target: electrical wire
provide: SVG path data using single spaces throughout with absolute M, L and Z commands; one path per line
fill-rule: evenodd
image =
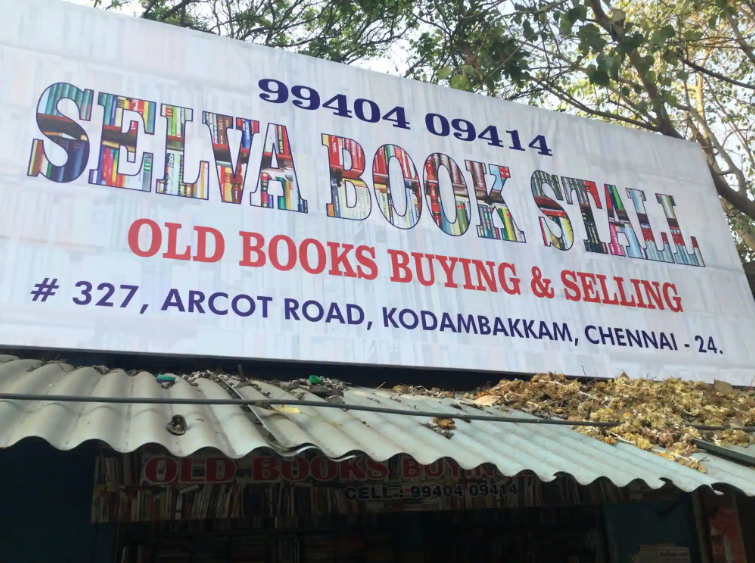
M 300 406 L 337 409 L 421 417 L 431 417 L 439 419 L 455 419 L 465 421 L 476 421 L 545 425 L 598 427 L 605 428 L 619 426 L 622 422 L 614 421 L 578 421 L 558 419 L 506 417 L 455 412 L 447 412 L 412 410 L 319 401 L 288 399 L 226 399 L 151 397 L 103 397 L 60 395 L 0 393 L 0 400 L 95 403 L 114 404 L 160 404 L 183 405 L 223 405 L 257 407 L 264 408 L 265 405 Z M 755 426 L 737 427 L 689 424 L 696 429 L 706 431 L 741 430 L 747 432 L 755 432 Z

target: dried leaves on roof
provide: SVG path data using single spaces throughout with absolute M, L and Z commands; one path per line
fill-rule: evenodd
M 755 392 L 751 390 L 738 390 L 723 381 L 710 384 L 670 379 L 659 381 L 644 379 L 631 379 L 625 376 L 610 380 L 583 382 L 553 374 L 539 374 L 528 381 L 516 380 L 504 380 L 492 388 L 474 394 L 477 404 L 512 408 L 543 417 L 555 416 L 577 421 L 619 422 L 617 426 L 608 428 L 576 427 L 577 431 L 609 443 L 623 440 L 645 450 L 653 450 L 660 455 L 702 471 L 703 467 L 689 455 L 696 451 L 693 439 L 703 439 L 721 444 L 748 445 L 755 442 L 755 436 L 736 428 L 755 425 Z M 694 426 L 723 426 L 731 429 L 715 431 L 702 430 Z M 664 450 L 655 450 L 654 446 L 661 446 Z
M 610 427 L 573 427 L 579 432 L 611 444 L 623 441 L 701 471 L 705 468 L 690 455 L 696 451 L 694 440 L 701 439 L 724 445 L 749 445 L 755 442 L 755 433 L 743 431 L 742 427 L 755 427 L 755 391 L 736 389 L 727 383 L 719 381 L 712 384 L 671 379 L 660 381 L 624 377 L 586 382 L 556 374 L 539 374 L 528 380 L 503 380 L 495 386 L 464 396 L 474 401 L 465 403 L 470 406 L 514 409 L 545 418 L 556 417 L 568 420 L 617 423 Z M 343 392 L 350 384 L 328 378 L 312 376 L 308 379 L 300 379 L 286 382 L 274 381 L 268 382 L 297 396 L 308 391 L 331 402 L 342 401 Z M 428 389 L 422 386 L 398 385 L 391 389 L 391 397 L 398 399 L 403 395 L 420 395 L 438 398 L 460 398 L 457 393 L 436 388 Z M 197 379 L 205 377 L 236 388 L 254 384 L 242 377 L 208 372 L 196 372 L 182 377 L 195 386 Z M 426 426 L 448 438 L 452 437 L 455 423 L 451 418 L 437 418 Z M 714 431 L 701 426 L 724 427 Z

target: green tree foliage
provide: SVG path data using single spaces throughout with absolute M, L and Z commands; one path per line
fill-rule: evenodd
M 93 0 L 92 6 L 128 12 L 143 18 L 234 38 L 240 40 L 292 50 L 308 55 L 344 63 L 352 63 L 362 59 L 377 57 L 417 24 L 413 14 L 413 3 L 406 0 L 383 0 L 376 2 L 369 0 Z

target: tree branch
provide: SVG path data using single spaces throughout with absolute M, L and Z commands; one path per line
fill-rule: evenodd
M 651 124 L 619 115 L 591 108 L 583 103 L 562 91 L 556 89 L 544 81 L 535 79 L 543 88 L 563 101 L 588 114 L 616 121 L 620 121 L 647 130 L 658 132 L 658 129 Z
M 156 5 L 158 1 L 159 0 L 151 0 L 149 4 L 146 8 L 144 12 L 142 13 L 141 17 L 147 19 L 149 15 Z
M 188 5 L 193 3 L 198 0 L 181 0 L 181 2 L 172 8 L 162 17 L 161 21 L 165 21 L 177 13 L 181 10 L 185 10 Z
M 737 42 L 742 50 L 750 61 L 755 64 L 755 54 L 752 49 L 747 43 L 744 37 L 743 37 L 736 21 L 732 16 L 725 12 L 724 12 L 727 20 L 733 32 Z
M 697 71 L 726 82 L 733 85 L 755 90 L 755 85 L 753 85 L 738 81 L 725 76 L 717 72 L 709 70 L 681 56 L 679 58 L 684 64 Z
M 749 199 L 745 193 L 734 190 L 729 185 L 724 179 L 713 170 L 712 166 L 709 165 L 714 184 L 719 195 L 752 220 L 755 220 L 755 202 Z

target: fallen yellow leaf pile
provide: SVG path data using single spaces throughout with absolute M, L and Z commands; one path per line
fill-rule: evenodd
M 654 446 L 661 446 L 666 451 L 656 451 L 659 455 L 704 472 L 702 465 L 690 456 L 697 449 L 692 440 L 701 439 L 720 444 L 748 445 L 755 442 L 755 435 L 736 428 L 755 426 L 755 391 L 735 389 L 727 383 L 718 381 L 714 384 L 670 379 L 659 381 L 622 376 L 615 379 L 585 382 L 554 374 L 539 374 L 528 381 L 516 380 L 503 380 L 492 388 L 477 392 L 471 396 L 480 405 L 512 408 L 543 417 L 557 416 L 569 420 L 608 422 L 619 421 L 620 425 L 608 428 L 576 427 L 577 431 L 611 444 L 619 440 L 629 442 L 644 450 L 653 450 Z M 726 430 L 701 430 L 694 426 L 724 426 Z

